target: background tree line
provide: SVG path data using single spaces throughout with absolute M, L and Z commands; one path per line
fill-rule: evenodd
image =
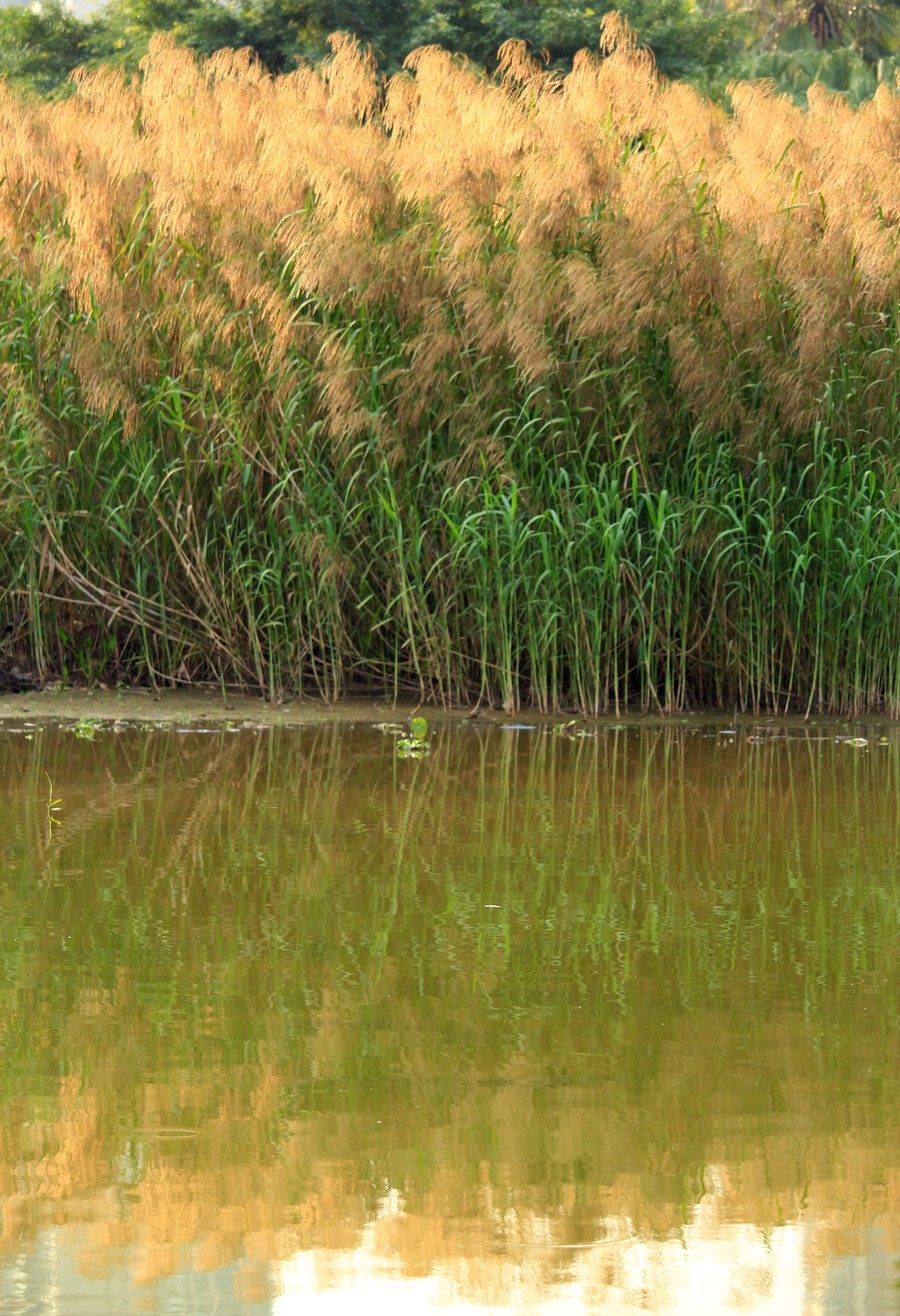
M 112 63 L 136 70 L 154 31 L 166 32 L 201 56 L 222 48 L 252 48 L 270 72 L 279 73 L 324 55 L 329 33 L 348 30 L 375 49 L 382 71 L 393 74 L 413 48 L 434 44 L 462 54 L 491 71 L 500 45 L 509 38 L 522 38 L 544 52 L 550 64 L 566 69 L 578 49 L 597 47 L 600 20 L 612 8 L 619 9 L 652 52 L 663 74 L 686 80 L 720 100 L 732 78 L 770 77 L 802 104 L 810 83 L 817 81 L 858 103 L 873 93 L 880 78 L 893 81 L 900 42 L 900 0 L 847 5 L 804 0 L 625 0 L 593 0 L 598 7 L 566 0 L 451 0 L 435 5 L 432 0 L 110 0 L 87 18 L 78 18 L 63 0 L 37 0 L 29 6 L 0 9 L 0 76 L 18 89 L 50 97 L 65 95 L 70 73 L 79 66 Z

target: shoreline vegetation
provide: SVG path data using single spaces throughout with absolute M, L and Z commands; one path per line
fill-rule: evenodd
M 619 17 L 604 19 L 601 55 L 581 54 L 567 76 L 544 71 L 517 42 L 503 48 L 496 80 L 438 49 L 419 50 L 387 84 L 367 50 L 339 35 L 325 63 L 272 79 L 243 52 L 201 60 L 156 37 L 134 83 L 110 68 L 80 75 L 72 97 L 49 106 L 0 90 L 0 614 L 18 619 L 6 648 L 43 678 L 148 684 L 239 683 L 275 697 L 305 688 L 330 701 L 360 689 L 437 703 L 604 714 L 630 708 L 855 713 L 900 711 L 900 506 L 897 498 L 900 95 L 883 85 L 859 111 L 813 87 L 805 113 L 761 83 L 734 86 L 731 118 L 687 86 L 662 79 Z

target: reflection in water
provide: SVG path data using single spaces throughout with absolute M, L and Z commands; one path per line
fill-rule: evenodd
M 695 1221 L 675 1238 L 654 1240 L 619 1236 L 613 1223 L 610 1239 L 577 1249 L 563 1275 L 550 1275 L 538 1241 L 522 1249 L 522 1257 L 460 1258 L 425 1278 L 404 1278 L 398 1261 L 392 1267 L 379 1244 L 377 1227 L 367 1226 L 360 1247 L 336 1256 L 329 1265 L 313 1252 L 301 1252 L 281 1269 L 281 1295 L 274 1303 L 274 1316 L 291 1316 L 298 1312 L 353 1312 L 359 1310 L 361 1285 L 365 1285 L 366 1309 L 382 1302 L 386 1311 L 417 1313 L 439 1305 L 473 1313 L 533 1309 L 544 1312 L 683 1313 L 693 1316 L 717 1316 L 734 1310 L 760 1316 L 823 1312 L 825 1308 L 806 1292 L 803 1230 L 799 1225 L 781 1226 L 766 1232 L 750 1225 L 722 1227 L 712 1205 L 702 1204 Z
M 727 736 L 701 726 L 608 730 L 586 739 L 450 725 L 434 728 L 429 759 L 398 761 L 391 740 L 372 728 L 183 735 L 158 731 L 100 732 L 89 742 L 62 731 L 0 732 L 0 778 L 5 803 L 0 898 L 0 1311 L 41 1312 L 423 1310 L 435 1302 L 462 1310 L 868 1313 L 896 1310 L 900 1224 L 898 1005 L 900 739 L 851 746 L 814 727 Z M 58 828 L 47 817 L 50 798 L 61 800 Z

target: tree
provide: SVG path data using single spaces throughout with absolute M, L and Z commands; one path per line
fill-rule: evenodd
M 409 52 L 419 45 L 436 44 L 465 55 L 491 72 L 500 46 L 510 38 L 520 38 L 546 53 L 553 66 L 566 68 L 578 49 L 598 47 L 601 18 L 614 6 L 605 2 L 597 9 L 567 0 L 450 0 L 436 8 L 432 0 L 111 0 L 86 22 L 76 18 L 57 0 L 49 0 L 44 8 L 0 10 L 0 75 L 45 95 L 61 95 L 70 72 L 80 65 L 111 61 L 135 71 L 154 31 L 170 32 L 178 42 L 204 56 L 222 48 L 251 48 L 269 70 L 276 74 L 294 68 L 299 59 L 317 59 L 327 53 L 327 36 L 334 31 L 347 30 L 372 47 L 385 74 L 396 72 Z M 692 0 L 625 0 L 619 7 L 654 54 L 662 73 L 704 83 L 739 53 L 742 43 L 741 20 L 723 8 L 725 0 L 709 0 L 707 9 Z
M 475 0 L 471 3 L 448 4 L 436 9 L 422 0 L 418 0 L 409 38 L 414 45 L 435 43 L 462 52 L 486 67 L 493 67 L 500 44 L 510 38 L 520 38 L 547 52 L 552 63 L 566 68 L 577 51 L 583 48 L 597 49 L 602 16 L 614 8 L 623 13 L 643 43 L 652 50 L 661 71 L 668 76 L 702 80 L 738 54 L 742 47 L 745 21 L 718 4 L 706 9 L 688 0 L 625 0 L 619 4 L 604 3 L 595 8 L 562 0 L 546 4 L 517 0 L 504 4 L 494 0 Z
M 271 72 L 280 73 L 296 66 L 297 59 L 318 42 L 320 36 L 312 6 L 304 0 L 111 0 L 99 14 L 117 60 L 135 69 L 155 32 L 169 32 L 180 43 L 201 55 L 209 55 L 223 48 L 251 48 Z
M 92 61 L 97 53 L 95 27 L 78 19 L 57 0 L 27 7 L 0 8 L 0 76 L 15 85 L 43 96 L 55 96 L 63 91 L 70 73 L 79 66 Z
M 794 0 L 786 4 L 773 0 L 748 0 L 745 11 L 755 28 L 757 49 L 789 53 L 793 51 L 845 47 L 851 49 L 872 66 L 900 51 L 900 0 L 873 0 L 856 4 L 849 0 Z M 810 40 L 801 35 L 808 31 Z
M 752 5 L 747 11 L 755 26 L 756 39 L 738 69 L 741 78 L 770 78 L 780 90 L 805 107 L 809 88 L 815 84 L 845 96 L 850 104 L 857 105 L 873 95 L 880 81 L 894 83 L 900 62 L 900 0 L 877 0 L 870 4 L 849 5 L 828 0 L 795 0 L 788 4 L 771 6 L 771 0 Z

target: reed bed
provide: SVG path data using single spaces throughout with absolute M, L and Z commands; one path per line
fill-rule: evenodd
M 813 88 L 807 113 L 760 84 L 732 88 L 733 117 L 658 74 L 617 17 L 605 19 L 601 57 L 583 53 L 567 77 L 545 72 L 510 42 L 494 82 L 439 49 L 417 51 L 386 85 L 369 53 L 340 36 L 324 65 L 271 79 L 243 53 L 200 60 L 156 37 L 135 83 L 110 69 L 83 75 L 64 104 L 26 104 L 0 85 L 0 607 L 25 618 L 15 639 L 40 674 L 144 682 L 238 681 L 270 692 L 310 688 L 331 699 L 360 686 L 437 700 L 583 710 L 716 704 L 746 708 L 900 709 L 896 608 L 900 536 L 896 494 L 900 97 L 885 86 L 858 112 Z

